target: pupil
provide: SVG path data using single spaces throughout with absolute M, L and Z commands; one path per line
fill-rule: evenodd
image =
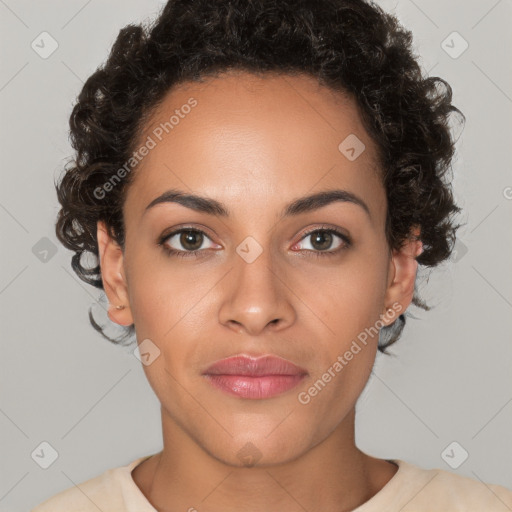
M 324 231 L 320 231 L 322 232 L 316 232 L 316 233 L 312 238 L 312 244 L 315 248 L 320 250 L 324 249 L 328 249 L 331 244 L 332 238 L 332 234 Z M 319 247 L 316 245 L 317 241 L 320 246 Z
M 197 250 L 202 244 L 202 240 L 200 239 L 201 234 L 197 232 L 191 231 L 182 232 L 180 239 L 181 244 L 187 249 L 191 251 Z M 196 238 L 199 238 L 198 242 Z M 194 243 L 194 239 L 196 239 L 195 241 Z M 192 247 L 189 246 L 192 245 Z

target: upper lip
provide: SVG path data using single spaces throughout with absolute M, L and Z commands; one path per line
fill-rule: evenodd
M 208 367 L 203 373 L 207 375 L 230 375 L 253 376 L 288 375 L 306 375 L 308 371 L 298 366 L 283 358 L 273 355 L 266 355 L 255 358 L 247 355 L 238 355 L 217 361 Z

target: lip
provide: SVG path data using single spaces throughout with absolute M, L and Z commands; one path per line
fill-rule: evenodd
M 256 358 L 244 355 L 238 355 L 217 361 L 205 370 L 203 374 L 211 385 L 231 395 L 249 399 L 264 399 L 279 395 L 293 388 L 308 375 L 308 371 L 278 356 L 267 355 Z

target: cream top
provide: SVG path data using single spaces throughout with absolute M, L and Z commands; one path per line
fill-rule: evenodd
M 397 459 L 390 460 L 399 466 L 397 472 L 381 490 L 369 500 L 351 512 L 439 512 L 444 511 L 512 512 L 512 490 L 498 485 L 488 484 L 441 469 L 423 469 L 413 464 Z M 101 510 L 107 512 L 157 512 L 133 480 L 131 472 L 136 466 L 151 455 L 136 459 L 127 465 L 107 470 L 102 474 L 78 485 L 62 491 L 35 507 L 31 512 L 97 512 Z

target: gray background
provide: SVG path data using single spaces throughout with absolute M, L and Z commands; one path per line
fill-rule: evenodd
M 71 151 L 67 136 L 69 113 L 83 82 L 105 58 L 120 28 L 156 14 L 163 2 L 126 0 L 77 0 L 57 1 L 0 0 L 1 67 L 0 82 L 2 187 L 0 191 L 1 257 L 0 296 L 1 325 L 0 420 L 2 447 L 0 478 L 0 511 L 23 511 L 64 489 L 161 448 L 159 404 L 145 378 L 141 365 L 129 350 L 112 345 L 88 326 L 87 309 L 93 302 L 101 312 L 100 292 L 80 281 L 70 268 L 71 254 L 57 243 L 53 228 L 58 207 L 53 184 Z M 510 60 L 512 0 L 450 1 L 398 0 L 378 2 L 387 10 L 396 12 L 403 24 L 412 30 L 424 70 L 447 80 L 453 86 L 454 102 L 467 116 L 467 124 L 459 139 L 454 178 L 456 197 L 464 211 L 455 260 L 435 270 L 422 286 L 423 296 L 435 308 L 429 313 L 414 307 L 403 337 L 392 350 L 396 357 L 378 356 L 374 372 L 358 404 L 357 445 L 377 457 L 400 458 L 427 468 L 436 467 L 512 488 L 512 324 L 512 188 L 511 160 L 512 76 Z M 48 469 L 42 469 L 30 456 L 43 440 L 51 443 L 59 457 Z M 49 32 L 60 47 L 45 60 L 30 47 L 43 30 Z M 455 30 L 470 44 L 458 58 L 452 58 L 440 45 Z M 455 470 L 446 463 L 441 454 L 454 440 L 470 454 Z M 41 261 L 45 236 L 58 250 Z M 457 52 L 461 41 L 447 39 Z M 456 447 L 452 459 L 461 458 L 461 448 Z

